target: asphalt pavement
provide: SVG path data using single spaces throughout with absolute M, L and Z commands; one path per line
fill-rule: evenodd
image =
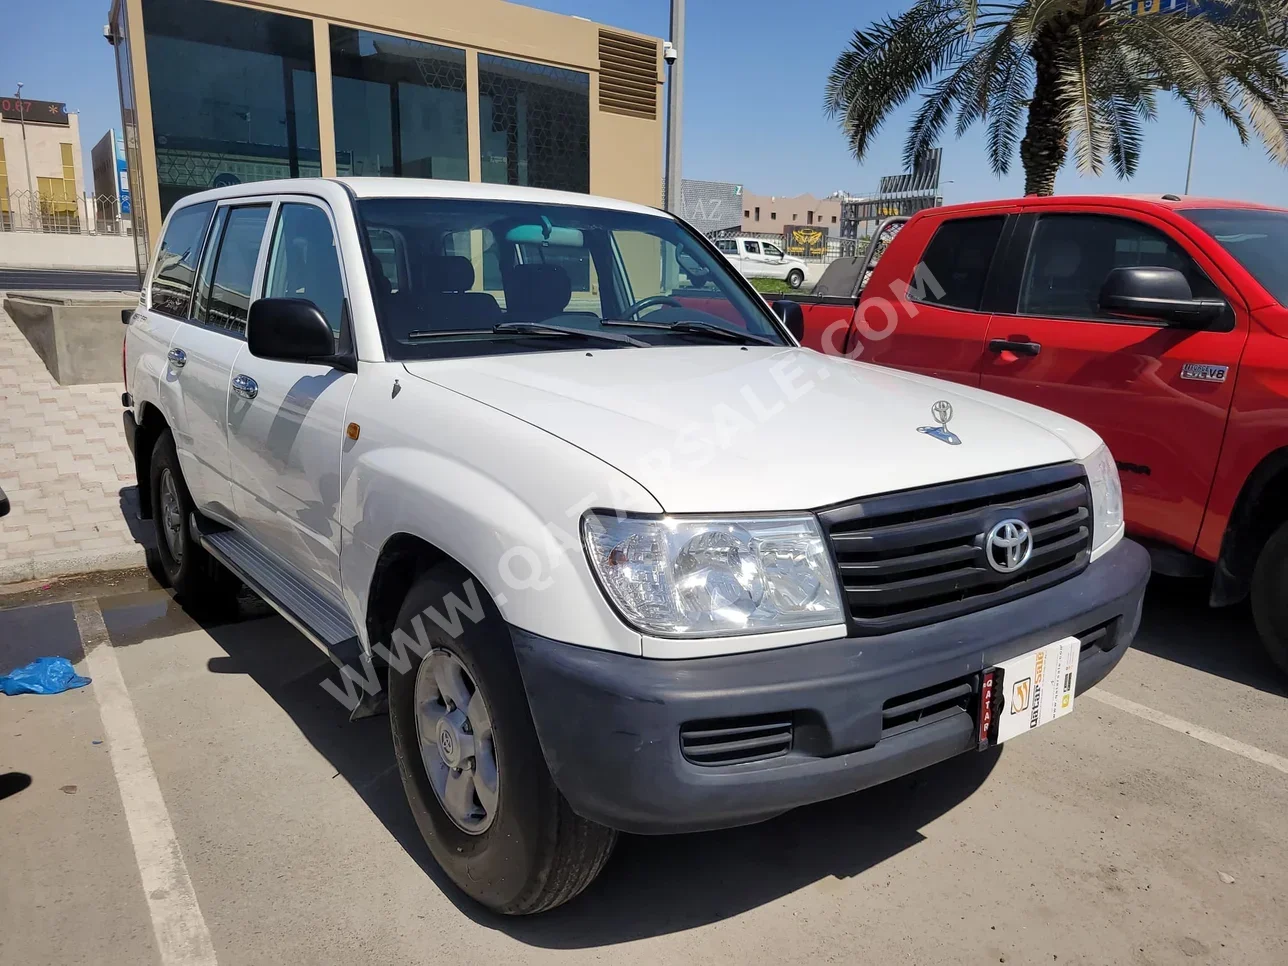
M 139 278 L 135 272 L 117 272 L 17 269 L 0 268 L 0 292 L 14 290 L 139 291 Z
M 227 623 L 198 623 L 144 575 L 60 585 L 0 600 L 0 671 L 42 655 L 66 655 L 95 683 L 59 696 L 0 698 L 0 940 L 11 963 L 246 964 L 560 963 L 665 964 L 743 963 L 1276 964 L 1288 961 L 1288 689 L 1260 652 L 1246 610 L 1208 611 L 1195 588 L 1174 582 L 1151 585 L 1139 644 L 1099 688 L 1078 698 L 1073 714 L 991 752 L 966 755 L 913 776 L 741 830 L 661 838 L 624 837 L 605 873 L 583 896 L 547 915 L 513 920 L 490 915 L 459 894 L 433 865 L 403 798 L 384 717 L 354 722 L 320 687 L 331 667 L 297 632 L 250 598 Z

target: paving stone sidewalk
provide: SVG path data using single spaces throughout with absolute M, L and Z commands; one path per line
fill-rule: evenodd
M 60 387 L 10 317 L 0 307 L 0 485 L 10 500 L 12 512 L 0 520 L 0 584 L 144 565 L 145 546 L 152 546 L 151 523 L 138 520 L 138 499 L 133 463 L 122 429 L 121 383 Z

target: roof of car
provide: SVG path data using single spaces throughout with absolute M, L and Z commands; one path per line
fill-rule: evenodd
M 434 179 L 356 177 L 334 179 L 312 178 L 282 179 L 254 182 L 212 189 L 184 198 L 184 205 L 197 201 L 270 194 L 306 193 L 323 185 L 343 185 L 357 198 L 408 198 L 488 200 L 553 205 L 572 205 L 670 217 L 668 213 L 658 209 L 622 200 L 571 192 L 507 185 Z
M 1059 195 L 1047 197 L 1030 197 L 971 202 L 927 210 L 939 214 L 1022 205 L 1031 208 L 1053 207 L 1062 208 L 1102 205 L 1141 210 L 1151 207 L 1159 207 L 1177 210 L 1208 208 L 1236 208 L 1283 211 L 1280 207 L 1252 202 L 1191 196 L 1148 194 L 1124 194 L 1120 195 Z

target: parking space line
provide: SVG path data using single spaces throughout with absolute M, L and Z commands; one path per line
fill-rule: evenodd
M 1093 689 L 1083 696 L 1186 735 L 1213 746 L 1233 753 L 1288 774 L 1288 758 L 1283 757 L 1137 703 L 1101 689 Z
M 217 962 L 210 934 L 203 917 L 146 746 L 97 601 L 87 600 L 74 603 L 75 618 L 85 651 L 86 665 L 98 703 L 101 720 L 158 946 L 162 966 L 216 966 Z

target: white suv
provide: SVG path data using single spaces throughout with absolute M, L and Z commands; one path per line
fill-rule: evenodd
M 800 349 L 798 305 L 779 302 L 780 319 L 707 240 L 665 212 L 576 194 L 453 182 L 354 179 L 263 182 L 193 194 L 174 206 L 126 333 L 126 425 L 165 574 L 186 606 L 219 611 L 243 580 L 342 666 L 327 689 L 357 715 L 387 709 L 409 806 L 436 859 L 466 894 L 503 913 L 536 913 L 585 889 L 608 859 L 618 831 L 661 833 L 744 825 L 1006 740 L 1062 715 L 1121 659 L 1137 629 L 1149 557 L 1124 537 L 1116 466 L 1094 432 L 1071 420 L 1000 396 Z
M 714 242 L 716 248 L 747 278 L 772 278 L 786 281 L 792 289 L 799 289 L 804 282 L 807 274 L 807 265 L 803 260 L 785 254 L 778 244 L 764 239 L 738 237 L 718 239 Z

